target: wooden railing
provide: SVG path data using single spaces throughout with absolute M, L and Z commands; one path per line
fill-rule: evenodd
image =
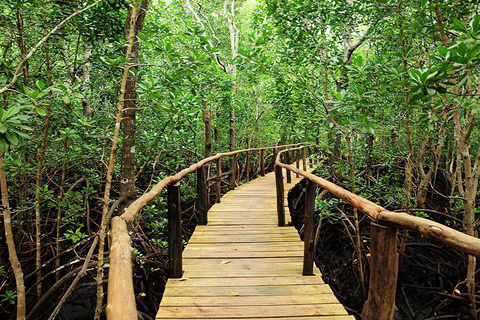
M 265 150 L 273 150 L 273 164 L 279 149 L 300 145 L 302 144 L 293 144 L 280 146 L 261 148 L 253 148 L 217 154 L 201 161 L 179 172 L 160 181 L 148 192 L 144 194 L 131 204 L 122 215 L 113 218 L 111 224 L 110 268 L 109 270 L 106 315 L 108 320 L 138 319 L 135 300 L 132 270 L 132 249 L 130 245 L 131 240 L 128 232 L 127 227 L 144 206 L 157 197 L 166 186 L 168 193 L 167 199 L 168 211 L 168 248 L 170 263 L 169 275 L 173 278 L 180 278 L 182 274 L 182 253 L 183 247 L 182 243 L 181 222 L 180 180 L 187 175 L 196 172 L 197 176 L 197 198 L 199 211 L 198 216 L 199 224 L 207 225 L 208 219 L 207 215 L 208 207 L 208 189 L 205 166 L 216 161 L 217 169 L 215 180 L 215 201 L 220 203 L 222 178 L 221 159 L 227 157 L 232 157 L 230 189 L 235 189 L 237 177 L 237 154 L 246 153 L 246 180 L 250 179 L 250 153 L 259 151 L 260 163 L 260 176 L 265 175 Z
M 304 146 L 281 151 L 276 155 L 275 168 L 277 195 L 278 226 L 284 226 L 285 220 L 283 174 L 282 168 L 286 169 L 287 183 L 291 182 L 291 171 L 307 179 L 306 187 L 304 241 L 304 262 L 303 275 L 313 275 L 314 251 L 314 231 L 315 193 L 317 185 L 327 190 L 337 197 L 374 219 L 371 225 L 371 262 L 368 298 L 363 308 L 362 319 L 392 319 L 395 308 L 395 300 L 398 266 L 397 239 L 397 228 L 401 228 L 415 231 L 425 236 L 433 238 L 473 256 L 480 257 L 480 239 L 468 235 L 428 219 L 412 216 L 404 212 L 392 212 L 374 203 L 313 174 L 306 170 L 306 157 Z M 303 170 L 299 168 L 298 155 L 296 159 L 297 166 L 291 165 L 291 153 L 301 151 L 304 165 Z M 280 162 L 283 154 L 285 163 Z

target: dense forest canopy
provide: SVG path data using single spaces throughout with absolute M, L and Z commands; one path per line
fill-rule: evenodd
M 93 298 L 87 317 L 102 318 L 108 249 L 105 245 L 109 217 L 120 213 L 157 181 L 219 151 L 302 142 L 316 144 L 314 157 L 322 161 L 323 173 L 335 182 L 354 187 L 362 195 L 389 208 L 434 219 L 440 211 L 444 223 L 477 237 L 480 164 L 479 100 L 480 88 L 480 7 L 476 1 L 428 0 L 415 1 L 313 0 L 124 0 L 74 1 L 52 0 L 0 0 L 0 177 L 3 207 L 0 240 L 0 313 L 4 319 L 69 318 L 68 313 L 62 313 L 60 295 L 67 290 L 88 254 L 89 268 L 72 294 L 88 291 Z M 166 198 L 162 195 L 146 206 L 132 228 L 137 274 L 160 285 L 165 252 Z M 464 315 L 476 320 L 476 260 L 469 256 L 463 275 L 452 293 L 465 300 Z M 153 315 L 160 296 L 139 295 L 143 313 Z M 181 185 L 184 202 L 195 199 L 194 176 Z

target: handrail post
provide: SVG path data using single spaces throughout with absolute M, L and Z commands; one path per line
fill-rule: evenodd
M 305 276 L 314 275 L 313 271 L 314 259 L 314 249 L 315 251 L 314 242 L 315 237 L 314 222 L 315 208 L 316 188 L 316 184 L 307 178 L 306 184 L 306 188 L 305 211 L 305 216 L 304 221 L 305 225 L 304 230 L 304 253 L 303 270 L 302 274 Z
M 363 307 L 362 319 L 383 319 L 387 320 L 392 319 L 395 311 L 395 298 L 397 282 L 398 268 L 397 237 L 397 229 L 392 227 L 380 225 L 376 223 L 372 222 L 370 231 L 371 235 L 371 255 L 370 278 L 368 298 Z
M 246 154 L 246 181 L 249 182 L 250 180 L 250 151 L 247 151 Z
M 273 149 L 273 153 L 272 164 L 273 168 L 275 168 L 275 164 L 278 152 L 278 142 L 276 142 L 275 147 Z
M 197 169 L 197 191 L 198 217 L 198 221 L 199 225 L 207 225 L 208 219 L 207 213 L 208 211 L 207 196 L 206 173 L 205 166 L 202 166 Z
M 236 185 L 237 167 L 237 155 L 235 154 L 232 155 L 231 167 L 231 171 L 230 186 L 230 190 L 234 190 Z
M 216 186 L 216 203 L 220 203 L 221 202 L 220 197 L 221 199 L 221 177 L 222 173 L 221 162 L 221 158 L 218 158 L 216 164 L 217 162 L 217 167 Z
M 290 151 L 287 151 L 283 154 L 285 154 L 285 162 L 286 164 L 290 164 Z M 292 182 L 291 177 L 291 171 L 288 169 L 286 169 L 286 171 L 287 183 L 291 183 Z
M 260 149 L 260 174 L 261 176 L 265 176 L 265 149 Z
M 276 165 L 274 170 L 275 170 L 276 185 L 277 201 L 277 205 L 278 225 L 280 227 L 285 226 L 285 218 L 284 197 L 284 191 L 282 167 Z
M 300 151 L 302 150 L 298 149 L 300 150 L 295 151 L 296 167 L 298 169 L 300 169 Z M 296 173 L 296 178 L 299 178 L 300 177 L 298 173 Z
M 302 149 L 302 153 L 303 169 L 305 171 L 307 171 L 306 153 L 306 149 L 305 145 Z
M 169 261 L 170 259 L 169 270 L 170 278 L 182 278 L 182 251 L 183 251 L 181 223 L 181 209 L 180 186 L 180 182 L 167 185 L 168 221 L 168 238 L 169 240 L 168 245 Z

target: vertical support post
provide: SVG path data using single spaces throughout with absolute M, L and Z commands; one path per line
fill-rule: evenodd
M 169 241 L 168 250 L 170 263 L 169 266 L 169 273 L 170 278 L 182 278 L 182 256 L 183 246 L 182 242 L 181 215 L 180 182 L 167 185 L 168 221 L 168 237 Z
M 314 243 L 315 235 L 314 222 L 315 206 L 316 188 L 316 184 L 307 178 L 306 185 L 306 189 L 305 196 L 306 194 L 305 205 L 305 216 L 304 220 L 305 224 L 304 231 L 304 253 L 303 270 L 302 274 L 305 276 L 310 275 L 314 275 L 313 271 L 314 259 Z
M 290 151 L 287 151 L 283 154 L 285 154 L 285 162 L 286 164 L 290 164 L 291 163 L 290 156 Z M 292 182 L 291 177 L 291 171 L 288 169 L 286 169 L 287 184 Z
M 395 308 L 395 296 L 397 283 L 398 267 L 397 238 L 397 229 L 392 227 L 381 225 L 371 222 L 371 257 L 370 278 L 368 298 L 364 305 L 362 319 L 383 319 L 388 320 L 393 319 Z
M 232 157 L 231 168 L 231 173 L 230 186 L 230 190 L 234 190 L 236 185 L 237 167 L 237 155 L 235 154 L 234 153 Z
M 300 169 L 300 149 L 299 149 L 295 151 L 296 167 L 298 169 Z M 299 178 L 300 177 L 298 173 L 296 173 L 296 178 Z
M 221 193 L 221 177 L 222 173 L 221 162 L 221 158 L 218 158 L 216 164 L 217 162 L 217 167 L 216 186 L 216 203 L 220 203 Z
M 207 210 L 208 212 L 207 195 L 206 172 L 205 166 L 201 166 L 201 167 L 197 169 L 197 194 L 198 216 L 198 221 L 199 225 L 207 225 L 208 221 Z
M 306 171 L 307 171 L 306 153 L 306 149 L 304 146 L 302 149 L 302 154 L 303 170 Z
M 247 151 L 246 156 L 246 181 L 249 182 L 250 180 L 250 151 Z
M 277 197 L 277 204 L 278 226 L 280 227 L 285 226 L 285 218 L 284 197 L 284 191 L 282 167 L 279 166 L 275 166 L 276 189 Z
M 278 143 L 277 141 L 273 150 L 273 154 L 272 163 L 273 168 L 275 168 L 275 164 L 278 152 Z
M 265 149 L 260 149 L 260 174 L 261 176 L 265 176 Z

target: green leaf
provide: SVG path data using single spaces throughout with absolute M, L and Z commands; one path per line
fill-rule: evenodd
M 1 123 L 0 126 L 0 133 L 4 133 L 6 132 L 8 128 L 7 124 L 3 123 Z
M 64 96 L 63 99 L 63 101 L 65 105 L 69 105 L 71 102 L 70 98 L 68 96 Z
M 36 111 L 39 115 L 44 116 L 48 115 L 46 114 L 46 110 L 45 109 L 40 107 L 36 107 Z
M 31 97 L 32 99 L 36 99 L 38 96 L 40 92 L 37 88 L 36 90 L 35 90 L 31 93 Z
M 458 46 L 458 48 L 457 52 L 460 56 L 465 57 L 467 50 L 467 46 L 465 42 L 460 42 Z
M 434 130 L 434 128 L 432 124 L 432 123 L 429 122 L 428 125 L 427 124 L 429 130 L 432 131 Z
M 4 137 L 2 136 L 0 136 L 0 151 L 5 152 L 7 152 L 9 148 L 9 144 L 6 142 Z
M 467 30 L 462 21 L 459 20 L 455 18 L 453 19 L 454 23 L 454 29 L 458 31 L 460 31 L 466 34 L 467 32 Z
M 470 25 L 471 26 L 473 35 L 476 35 L 480 30 L 480 15 L 477 15 L 471 20 Z
M 439 46 L 438 49 L 440 55 L 444 57 L 447 55 L 448 50 L 443 46 Z
M 44 82 L 40 80 L 36 81 L 36 83 L 37 87 L 41 90 L 43 90 L 45 87 L 46 86 Z
M 428 95 L 432 96 L 436 94 L 436 91 L 434 89 L 428 88 L 427 91 Z
M 18 144 L 18 137 L 13 133 L 9 131 L 8 131 L 5 133 L 6 137 L 11 144 L 12 145 L 14 146 Z

